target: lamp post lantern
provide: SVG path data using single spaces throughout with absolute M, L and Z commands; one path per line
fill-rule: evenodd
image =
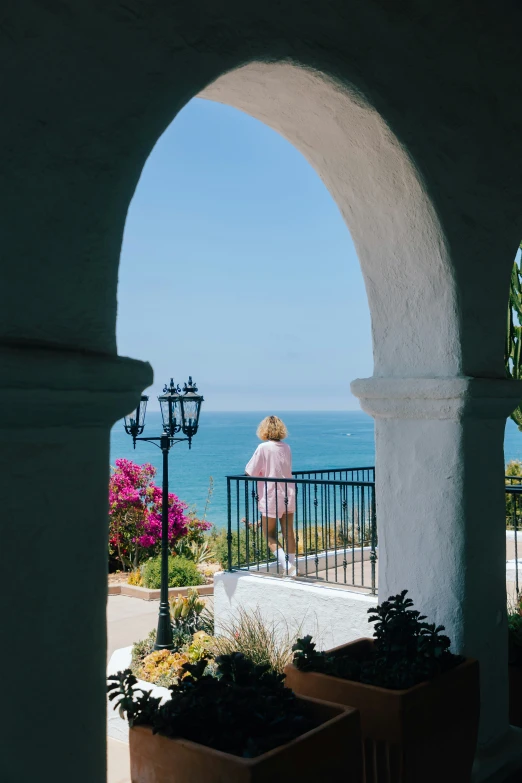
M 169 513 L 168 496 L 169 492 L 168 481 L 168 464 L 170 448 L 177 442 L 188 441 L 190 449 L 192 440 L 198 430 L 200 410 L 204 398 L 197 394 L 198 390 L 190 375 L 188 382 L 184 384 L 183 390 L 171 379 L 169 385 L 165 385 L 162 395 L 158 397 L 163 423 L 163 433 L 156 437 L 141 437 L 145 426 L 145 415 L 148 397 L 143 394 L 135 411 L 124 418 L 124 430 L 133 437 L 134 449 L 138 440 L 152 442 L 161 449 L 163 466 L 162 481 L 162 516 L 160 601 L 155 650 L 173 649 L 173 641 L 168 594 L 168 523 Z M 175 437 L 181 431 L 185 437 Z

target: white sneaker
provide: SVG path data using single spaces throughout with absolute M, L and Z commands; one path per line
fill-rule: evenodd
M 297 570 L 295 566 L 289 565 L 288 568 L 287 576 L 289 577 L 293 577 L 297 576 Z

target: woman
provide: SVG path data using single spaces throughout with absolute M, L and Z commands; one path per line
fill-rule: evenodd
M 295 487 L 293 483 L 267 481 L 258 481 L 258 507 L 261 514 L 262 527 L 270 549 L 276 556 L 279 570 L 282 570 L 290 576 L 296 576 L 296 546 L 293 522 L 295 507 Z M 268 416 L 260 424 L 257 430 L 257 435 L 262 442 L 257 448 L 244 470 L 248 476 L 284 479 L 292 477 L 291 449 L 287 444 L 282 442 L 287 436 L 287 430 L 282 420 L 275 416 Z M 277 523 L 279 519 L 284 541 L 284 549 L 279 546 L 277 538 Z

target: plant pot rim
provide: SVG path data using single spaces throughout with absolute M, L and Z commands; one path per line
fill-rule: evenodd
M 298 700 L 320 705 L 331 709 L 334 714 L 315 727 L 299 735 L 289 742 L 283 744 L 252 758 L 248 758 L 216 749 L 209 746 L 180 737 L 169 737 L 158 732 L 156 736 L 152 734 L 152 726 L 145 724 L 134 726 L 128 730 L 131 732 L 150 732 L 152 737 L 157 736 L 161 738 L 215 757 L 216 756 L 229 760 L 233 759 L 237 763 L 247 768 L 255 765 L 277 754 L 281 749 L 304 741 L 309 737 L 321 731 L 325 726 L 337 723 L 347 715 L 359 711 L 355 708 L 324 700 L 296 694 Z
M 291 667 L 301 674 L 312 674 L 316 677 L 348 683 L 354 686 L 363 687 L 377 693 L 384 693 L 399 698 L 426 688 L 439 681 L 454 672 L 462 669 L 462 668 L 476 665 L 477 660 L 473 658 L 464 657 L 464 660 L 456 666 L 429 680 L 423 681 L 409 688 L 403 689 L 392 689 L 360 682 L 361 681 L 347 679 L 320 672 L 299 670 L 292 662 L 284 669 Z M 370 637 L 361 637 L 353 641 L 336 647 L 326 651 L 326 653 L 331 653 L 351 647 L 362 642 L 369 642 L 373 643 L 374 639 Z

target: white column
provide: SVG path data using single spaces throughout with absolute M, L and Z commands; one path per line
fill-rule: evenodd
M 360 400 L 362 408 L 376 419 L 376 479 L 379 544 L 379 596 L 382 600 L 407 588 L 416 605 L 430 620 L 444 625 L 452 641 L 454 651 L 479 659 L 481 670 L 481 709 L 480 746 L 488 746 L 508 731 L 507 694 L 507 657 L 505 517 L 503 438 L 506 418 L 522 397 L 522 382 L 465 378 L 376 378 L 353 381 L 351 390 Z
M 141 390 L 151 383 L 152 375 L 149 365 L 116 357 L 47 350 L 1 350 L 0 355 L 0 534 L 2 586 L 0 604 L 0 672 L 2 697 L 0 779 L 7 781 L 51 780 L 55 783 L 103 783 L 106 772 L 106 699 L 105 692 L 107 565 L 107 487 L 109 471 L 109 436 L 111 424 L 135 406 Z

